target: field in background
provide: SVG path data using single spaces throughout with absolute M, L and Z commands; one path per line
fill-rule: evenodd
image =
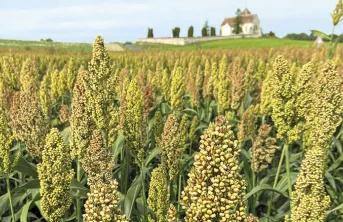
M 213 41 L 193 44 L 188 45 L 184 46 L 171 45 L 151 44 L 137 44 L 137 46 L 145 50 L 171 51 L 178 50 L 184 50 L 188 51 L 200 49 L 231 49 L 238 48 L 242 49 L 253 48 L 266 48 L 289 47 L 307 47 L 313 43 L 309 41 L 299 41 L 286 39 L 268 38 L 260 38 L 256 39 L 229 39 Z
M 92 50 L 92 44 L 90 43 L 78 43 L 56 42 L 50 42 L 36 41 L 14 40 L 6 40 L 0 39 L 0 49 L 4 50 L 8 49 L 29 51 L 34 50 L 45 50 L 51 52 L 58 50 L 85 52 L 91 52 Z M 126 49 L 125 48 L 122 43 L 108 43 L 107 42 L 106 47 L 109 51 L 123 51 Z
M 106 48 L 110 51 L 114 52 L 121 51 L 143 51 L 141 50 L 150 51 L 188 51 L 214 49 L 243 49 L 256 48 L 254 49 L 267 48 L 292 47 L 307 47 L 314 44 L 310 41 L 301 41 L 285 39 L 257 38 L 259 39 L 229 39 L 206 42 L 190 44 L 185 46 L 154 44 L 141 44 L 137 43 L 133 45 L 114 42 L 115 43 L 107 43 Z M 19 51 L 23 52 L 27 51 L 28 53 L 33 50 L 37 51 L 46 51 L 53 54 L 55 51 L 59 51 L 89 53 L 92 51 L 92 44 L 88 43 L 77 43 L 55 42 L 32 41 L 12 40 L 0 40 L 0 52 L 6 52 L 10 51 L 14 52 Z

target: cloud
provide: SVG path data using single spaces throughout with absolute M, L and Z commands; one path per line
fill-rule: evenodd
M 139 3 L 117 3 L 113 4 L 106 3 L 108 4 L 96 5 L 97 4 L 89 5 L 83 5 L 67 7 L 53 8 L 22 9 L 17 10 L 13 9 L 9 10 L 4 9 L 0 10 L 0 22 L 1 26 L 13 30 L 19 30 L 24 29 L 29 30 L 36 29 L 34 30 L 51 29 L 82 29 L 86 28 L 91 29 L 100 29 L 119 28 L 128 26 L 132 26 L 138 22 L 134 23 L 131 20 L 121 19 L 133 14 L 142 12 L 149 9 L 147 5 Z

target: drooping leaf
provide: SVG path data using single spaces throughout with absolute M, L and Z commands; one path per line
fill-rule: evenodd
M 327 40 L 331 40 L 331 38 L 325 33 L 321 31 L 317 30 L 310 30 L 313 36 L 319 37 L 323 37 L 322 38 Z
M 154 158 L 161 153 L 161 148 L 157 147 L 155 148 L 150 152 L 148 157 L 146 158 L 145 163 L 146 168 L 148 165 L 152 160 Z
M 268 184 L 263 184 L 259 185 L 254 188 L 248 193 L 245 196 L 245 200 L 249 199 L 252 195 L 260 191 L 270 191 L 278 193 L 285 197 L 287 197 L 287 194 L 282 192 L 279 190 L 274 188 Z
M 37 169 L 35 165 L 28 162 L 22 157 L 20 157 L 18 162 L 14 169 L 15 170 L 25 175 L 30 176 L 34 178 L 38 178 L 38 176 Z

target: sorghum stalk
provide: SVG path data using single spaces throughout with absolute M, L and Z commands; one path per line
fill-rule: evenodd
M 5 178 L 6 178 L 6 182 L 7 192 L 9 197 L 9 201 L 11 214 L 11 218 L 12 222 L 15 222 L 14 210 L 13 208 L 12 197 L 10 185 L 9 179 L 9 175 L 6 175 Z
M 281 169 L 283 161 L 285 154 L 285 149 L 282 149 L 282 152 L 281 156 L 277 170 L 276 174 L 274 179 L 273 188 L 276 188 L 277 184 Z M 269 219 L 271 212 L 271 206 L 274 194 L 275 193 L 272 193 L 270 198 L 268 202 L 267 215 L 267 222 L 269 221 Z
M 77 189 L 76 200 L 76 213 L 77 221 L 80 222 L 82 221 L 82 203 L 80 195 L 80 191 L 78 190 Z M 77 181 L 80 182 L 81 182 L 81 173 L 82 169 L 81 165 L 80 160 L 77 160 Z

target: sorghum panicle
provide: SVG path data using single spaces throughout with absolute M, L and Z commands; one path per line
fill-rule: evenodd
M 230 108 L 231 95 L 231 91 L 230 87 L 231 87 L 230 79 L 228 75 L 228 66 L 227 57 L 224 55 L 220 62 L 219 69 L 218 79 L 218 83 L 216 87 L 218 90 L 218 112 L 222 114 L 224 114 L 224 112 Z
M 239 131 L 238 132 L 238 139 L 241 143 L 242 142 L 246 139 L 253 139 L 255 134 L 256 129 L 256 125 L 259 106 L 251 106 L 253 105 L 249 106 L 247 110 L 243 113 L 242 117 L 241 122 L 238 126 Z
M 173 115 L 169 115 L 165 124 L 161 142 L 160 147 L 161 145 L 161 153 L 162 163 L 167 170 L 169 176 L 168 180 L 173 180 L 179 171 L 180 165 L 180 158 L 185 149 L 184 144 L 184 140 L 183 135 L 181 131 L 179 121 L 177 117 Z
M 229 125 L 226 125 L 224 116 L 218 116 L 215 124 L 211 124 L 202 137 L 200 143 L 200 152 L 194 156 L 194 167 L 189 174 L 189 178 L 187 181 L 187 185 L 182 193 L 182 205 L 186 212 L 185 221 L 207 221 L 211 220 L 224 221 L 246 221 L 245 213 L 246 209 L 244 198 L 246 186 L 246 183 L 239 173 L 240 169 L 238 161 L 240 152 L 238 145 L 238 141 L 234 139 L 234 134 Z
M 82 165 L 84 169 L 88 176 L 88 185 L 92 186 L 97 183 L 105 183 L 111 180 L 112 178 L 113 160 L 112 156 L 108 150 L 106 150 L 104 143 L 103 136 L 100 130 L 94 130 L 92 134 L 92 138 L 89 146 L 85 151 L 84 157 L 82 160 Z
M 105 183 L 98 181 L 93 185 L 92 185 L 90 189 L 90 193 L 88 193 L 88 198 L 85 204 L 85 213 L 83 216 L 85 222 L 129 222 L 126 216 L 120 215 L 120 211 L 117 207 L 120 199 L 118 191 L 118 184 L 116 180 L 112 179 Z
M 72 199 L 69 195 L 70 188 L 74 173 L 71 164 L 72 162 L 69 149 L 62 139 L 58 130 L 53 128 L 46 138 L 46 142 L 42 154 L 42 162 L 37 165 L 38 175 L 40 183 L 40 190 L 41 200 L 40 200 L 42 212 L 47 220 L 53 222 L 58 222 L 66 213 L 72 203 Z
M 232 98 L 231 103 L 231 107 L 233 110 L 237 110 L 240 106 L 242 102 L 244 95 L 244 87 L 242 87 L 245 83 L 245 72 L 243 68 L 241 66 L 241 60 L 238 58 L 236 58 L 233 63 L 232 71 L 231 76 L 232 80 L 231 94 Z
M 180 67 L 178 67 L 175 72 L 172 76 L 171 87 L 170 95 L 171 101 L 171 106 L 172 110 L 177 111 L 179 111 L 183 109 L 183 101 L 185 93 L 185 89 L 186 87 L 184 73 L 182 68 Z
M 45 138 L 49 131 L 50 127 L 49 121 L 42 111 L 38 98 L 37 93 L 33 89 L 29 89 L 26 91 L 16 93 L 13 98 L 10 113 L 11 120 L 10 125 L 13 131 L 13 134 L 16 139 L 26 144 L 26 148 L 29 154 L 34 158 L 40 159 L 41 157 L 45 142 Z
M 11 135 L 11 131 L 9 127 L 8 123 L 5 117 L 4 112 L 2 108 L 0 108 L 0 173 L 2 174 L 6 174 L 10 173 L 11 169 L 17 164 L 19 156 L 19 153 L 14 156 L 11 155 L 11 145 L 13 140 L 13 136 Z
M 172 204 L 171 203 L 167 212 L 167 220 L 165 221 L 170 222 L 177 222 L 179 221 L 177 217 L 177 211 L 174 205 Z
M 166 215 L 169 204 L 169 193 L 168 188 L 169 184 L 167 178 L 168 176 L 165 168 L 161 165 L 160 165 L 152 171 L 151 179 L 150 182 L 149 193 L 147 201 L 147 203 L 150 209 L 154 212 L 156 216 L 158 221 L 163 221 L 166 219 L 165 216 Z
M 84 79 L 86 91 L 88 108 L 94 121 L 99 129 L 107 131 L 107 129 L 109 118 L 109 112 L 113 102 L 114 98 L 114 87 L 109 83 L 112 83 L 111 79 L 111 75 L 113 75 L 113 66 L 110 61 L 110 56 L 104 45 L 104 42 L 101 36 L 97 36 L 93 45 L 93 56 L 89 66 L 88 78 Z
M 307 221 L 316 222 L 321 222 L 325 220 L 326 215 L 326 211 L 330 205 L 330 198 L 325 191 L 323 170 L 325 166 L 324 157 L 326 150 L 320 147 L 314 147 L 308 150 L 303 161 L 301 170 L 294 188 L 291 199 L 292 200 L 291 211 L 291 220 L 288 221 L 297 222 Z
M 270 136 L 270 131 L 271 133 L 272 127 L 269 125 L 265 124 L 260 127 L 260 128 L 258 132 L 258 135 L 254 141 L 252 151 L 252 168 L 254 172 L 259 172 L 268 167 L 272 162 L 276 152 L 280 147 L 276 145 L 277 139 Z
M 94 124 L 87 107 L 85 87 L 83 78 L 87 78 L 88 76 L 85 70 L 79 73 L 73 90 L 73 97 L 71 105 L 71 110 L 72 110 L 70 118 L 70 140 L 71 154 L 73 159 L 76 157 L 82 159 L 84 155 L 86 149 L 89 145 L 91 134 L 94 127 Z
M 143 130 L 147 130 L 144 127 L 144 119 L 143 115 L 144 105 L 143 96 L 136 79 L 133 79 L 128 87 L 126 98 L 125 107 L 125 111 L 124 116 L 125 114 L 124 125 L 124 134 L 126 138 L 125 143 L 134 158 L 136 162 L 140 167 L 145 155 L 144 144 Z

